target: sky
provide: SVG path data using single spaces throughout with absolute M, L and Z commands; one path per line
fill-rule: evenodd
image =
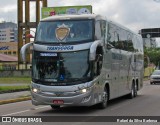
M 48 7 L 63 6 L 82 5 L 92 5 L 93 9 L 93 13 L 98 14 L 100 14 L 107 17 L 107 18 L 125 26 L 134 31 L 137 32 L 141 29 L 146 28 L 159 28 L 160 26 L 160 0 L 48 0 Z M 3 21 L 10 21 L 18 23 L 17 22 L 17 0 L 0 0 L 0 22 Z M 31 3 L 31 21 L 35 21 L 35 14 L 34 16 L 35 10 L 35 4 Z

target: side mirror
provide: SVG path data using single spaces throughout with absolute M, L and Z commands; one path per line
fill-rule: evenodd
M 24 62 L 26 62 L 26 51 L 29 47 L 33 45 L 33 42 L 29 43 L 28 43 L 22 46 L 20 53 L 21 53 L 21 57 Z

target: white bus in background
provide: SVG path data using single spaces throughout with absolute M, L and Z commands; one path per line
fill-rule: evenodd
M 33 46 L 32 61 L 32 76 L 31 87 L 32 105 L 49 105 L 53 108 L 59 108 L 64 105 L 73 106 L 89 106 L 96 105 L 101 108 L 105 108 L 109 100 L 122 96 L 127 95 L 132 98 L 137 96 L 137 91 L 141 89 L 143 85 L 143 44 L 141 36 L 118 24 L 108 20 L 100 15 L 92 14 L 85 14 L 81 15 L 65 15 L 49 17 L 41 20 L 37 28 L 35 39 L 33 43 L 28 43 L 22 47 L 21 52 L 23 60 L 25 61 L 25 54 L 26 50 L 29 46 Z

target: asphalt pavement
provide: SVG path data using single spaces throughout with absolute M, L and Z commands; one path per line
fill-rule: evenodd
M 0 101 L 5 100 L 18 98 L 30 96 L 30 91 L 20 91 L 22 92 L 18 92 L 6 93 L 0 94 Z

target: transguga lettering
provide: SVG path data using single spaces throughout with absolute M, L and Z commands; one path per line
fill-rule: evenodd
M 72 46 L 53 46 L 51 47 L 47 47 L 47 50 L 62 51 L 65 50 L 73 50 L 74 47 Z

